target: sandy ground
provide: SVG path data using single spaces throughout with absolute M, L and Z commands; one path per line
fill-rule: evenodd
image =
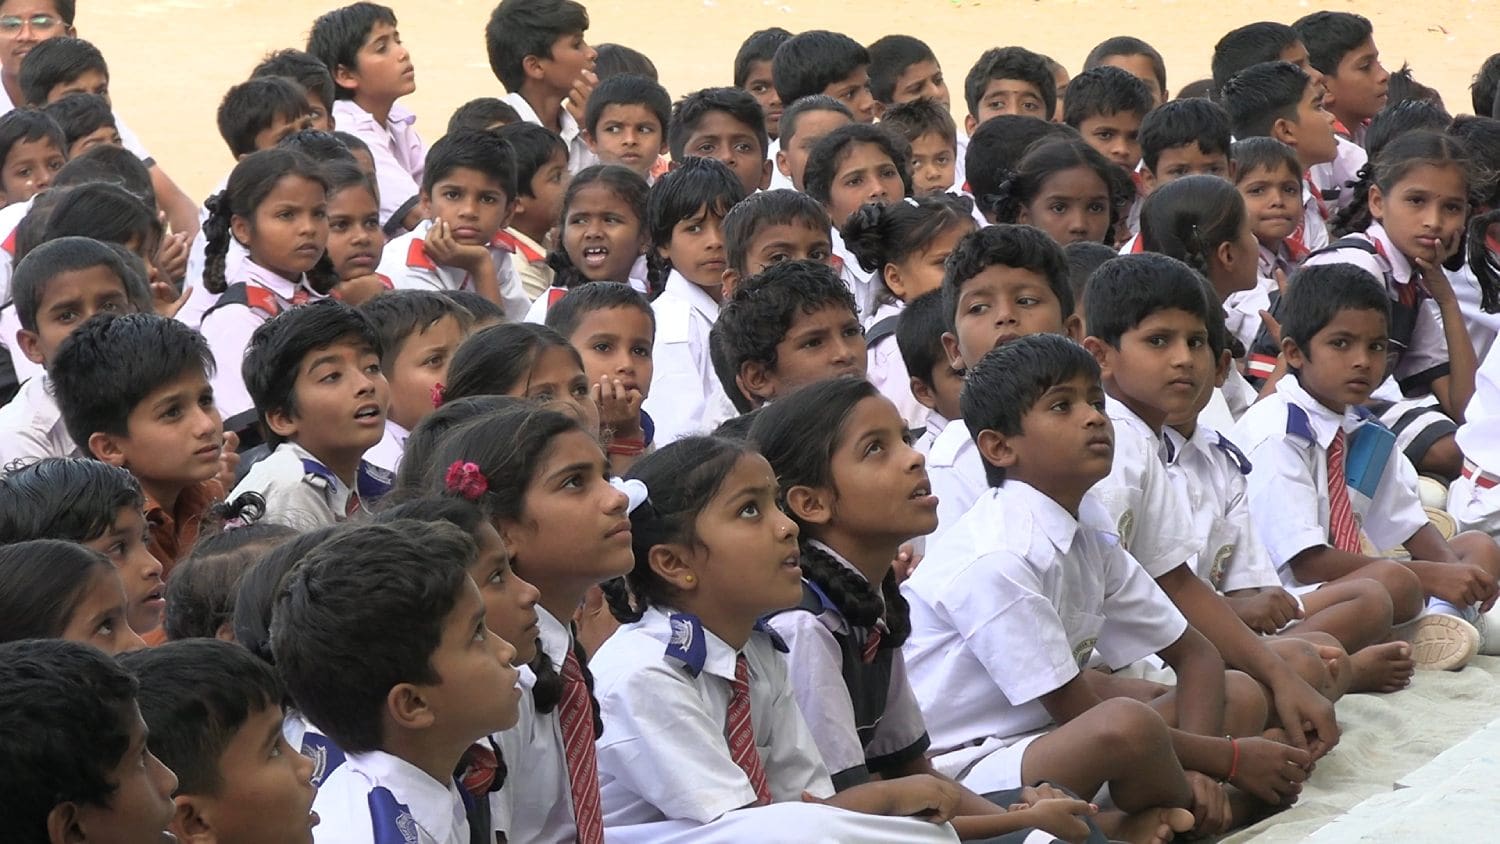
M 1499 48 L 1500 4 L 1490 0 L 1379 0 L 1373 3 L 1330 0 L 822 0 L 617 0 L 592 3 L 590 41 L 624 43 L 651 56 L 673 96 L 704 87 L 732 82 L 732 58 L 744 36 L 774 24 L 795 31 L 820 27 L 845 31 L 866 44 L 893 31 L 917 35 L 931 44 L 945 65 L 960 111 L 962 76 L 984 48 L 1017 43 L 1050 54 L 1076 74 L 1090 46 L 1111 35 L 1132 34 L 1152 42 L 1166 57 L 1170 90 L 1207 75 L 1212 46 L 1228 29 L 1260 19 L 1291 21 L 1320 7 L 1354 10 L 1371 18 L 1387 66 L 1411 62 L 1420 80 L 1441 90 L 1453 112 L 1469 111 L 1468 83 L 1485 56 Z M 118 109 L 169 173 L 195 198 L 201 198 L 233 165 L 213 123 L 221 93 L 248 73 L 263 52 L 287 46 L 304 46 L 307 27 L 335 0 L 82 0 L 78 32 L 101 46 L 112 67 L 111 89 Z M 418 127 L 429 142 L 439 137 L 452 109 L 471 97 L 504 94 L 487 67 L 482 30 L 495 0 L 386 0 L 397 12 L 417 69 L 419 90 L 405 103 L 419 115 Z

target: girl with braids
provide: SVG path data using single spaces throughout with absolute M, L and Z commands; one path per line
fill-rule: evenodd
M 553 273 L 552 286 L 535 299 L 525 318 L 527 322 L 544 323 L 550 306 L 572 289 L 587 282 L 604 281 L 626 283 L 645 294 L 648 290 L 645 254 L 647 246 L 646 214 L 650 188 L 643 178 L 628 168 L 618 165 L 596 165 L 584 169 L 572 178 L 563 197 L 556 244 L 548 253 L 546 261 Z
M 1079 241 L 1091 241 L 1112 244 L 1111 234 L 1134 195 L 1134 189 L 1125 173 L 1077 137 L 1042 141 L 1031 148 L 1020 161 L 1016 170 L 998 181 L 997 193 L 980 198 L 980 205 L 987 218 L 999 223 L 1018 223 L 1036 226 L 1062 246 Z
M 863 379 L 841 378 L 816 384 L 762 410 L 751 431 L 751 440 L 776 472 L 784 508 L 800 527 L 802 599 L 797 608 L 772 615 L 768 624 L 788 642 L 788 671 L 793 693 L 837 789 L 844 790 L 879 777 L 887 780 L 913 774 L 937 775 L 925 755 L 930 741 L 907 676 L 901 647 L 911 630 L 907 604 L 891 566 L 902 542 L 930 533 L 937 525 L 936 499 L 931 495 L 923 457 L 910 446 L 905 426 L 892 404 Z M 1084 818 L 1094 810 L 1083 801 L 1010 791 L 982 797 L 959 786 L 962 795 L 953 824 L 962 838 L 977 838 L 1041 827 L 1067 841 L 1091 834 Z M 1035 804 L 1009 813 L 1003 807 L 1021 803 Z

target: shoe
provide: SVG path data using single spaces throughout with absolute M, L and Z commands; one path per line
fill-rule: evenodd
M 1446 508 L 1448 496 L 1448 483 L 1431 475 L 1420 475 L 1418 479 L 1417 492 L 1423 506 L 1439 509 Z
M 1459 532 L 1457 523 L 1454 517 L 1442 509 L 1430 506 L 1423 507 L 1429 523 L 1438 531 L 1445 541 L 1450 540 Z
M 1489 656 L 1500 656 L 1500 605 L 1488 612 L 1478 615 L 1473 624 L 1479 634 L 1479 642 L 1478 653 Z
M 1415 668 L 1423 670 L 1456 670 L 1465 666 L 1477 652 L 1480 645 L 1480 634 L 1473 625 L 1459 617 L 1437 613 L 1431 613 L 1416 620 L 1412 625 L 1410 640 Z

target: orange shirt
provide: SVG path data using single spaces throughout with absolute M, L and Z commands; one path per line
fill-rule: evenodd
M 164 582 L 169 576 L 174 566 L 190 549 L 197 540 L 203 516 L 211 506 L 224 498 L 224 486 L 216 479 L 210 479 L 182 491 L 171 514 L 148 496 L 145 502 L 145 516 L 152 539 L 151 552 L 162 564 Z

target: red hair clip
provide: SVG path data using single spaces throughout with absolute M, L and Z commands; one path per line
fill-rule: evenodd
M 478 465 L 472 462 L 456 461 L 447 469 L 445 476 L 445 488 L 471 501 L 477 501 L 488 489 L 488 481 Z
M 432 405 L 435 409 L 442 406 L 444 399 L 445 385 L 439 382 L 433 384 L 430 393 L 430 400 Z

